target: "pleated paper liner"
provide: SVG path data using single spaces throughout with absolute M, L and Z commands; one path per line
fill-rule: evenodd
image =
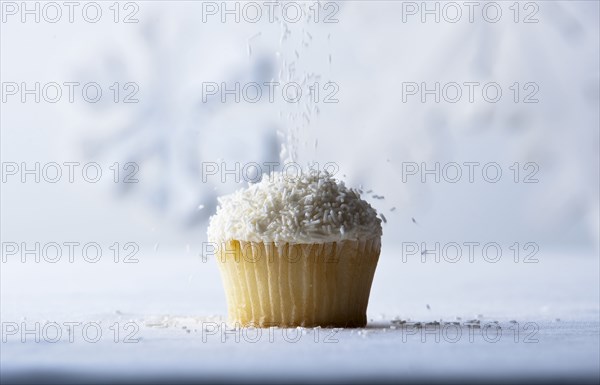
M 229 323 L 234 326 L 277 327 L 317 327 L 361 327 L 367 325 L 366 311 L 372 282 L 380 251 L 380 238 L 361 241 L 345 241 L 320 244 L 284 244 L 229 241 L 220 244 L 216 254 L 227 298 Z

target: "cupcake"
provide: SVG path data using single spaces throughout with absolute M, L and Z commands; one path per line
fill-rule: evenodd
M 208 240 L 216 245 L 215 254 L 222 278 L 228 304 L 228 322 L 234 326 L 277 327 L 361 327 L 367 325 L 366 313 L 371 285 L 380 253 L 382 229 L 376 210 L 361 198 L 358 191 L 347 187 L 324 171 L 309 170 L 296 177 L 277 172 L 264 177 L 260 182 L 221 198 L 215 215 L 211 217 L 208 229 Z

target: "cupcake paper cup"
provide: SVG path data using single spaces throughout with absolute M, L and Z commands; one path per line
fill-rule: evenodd
M 366 240 L 345 240 L 334 242 L 308 244 L 251 242 L 232 240 L 218 243 L 216 255 L 226 294 L 228 309 L 228 321 L 232 326 L 277 327 L 361 327 L 367 324 L 366 312 L 372 282 L 380 252 L 380 236 Z

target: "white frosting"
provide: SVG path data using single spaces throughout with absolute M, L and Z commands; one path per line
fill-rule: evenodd
M 216 242 L 232 240 L 256 242 L 320 243 L 348 240 L 363 240 L 378 238 L 382 235 L 381 219 L 377 218 L 377 212 L 371 205 L 361 198 L 357 190 L 347 188 L 342 181 L 338 181 L 325 171 L 309 170 L 297 177 L 276 172 L 263 178 L 260 182 L 226 196 L 220 197 L 216 214 L 211 217 L 208 229 L 208 240 Z

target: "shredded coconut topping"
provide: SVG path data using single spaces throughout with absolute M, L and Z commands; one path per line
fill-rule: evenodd
M 289 175 L 279 172 L 264 176 L 260 182 L 218 199 L 219 203 L 216 214 L 211 217 L 208 229 L 208 240 L 216 242 L 232 240 L 256 242 L 321 243 L 347 240 L 365 240 L 382 236 L 381 219 L 377 217 L 377 212 L 370 204 L 361 198 L 358 190 L 347 188 L 343 182 L 335 180 L 327 171 L 309 170 L 297 175 Z

